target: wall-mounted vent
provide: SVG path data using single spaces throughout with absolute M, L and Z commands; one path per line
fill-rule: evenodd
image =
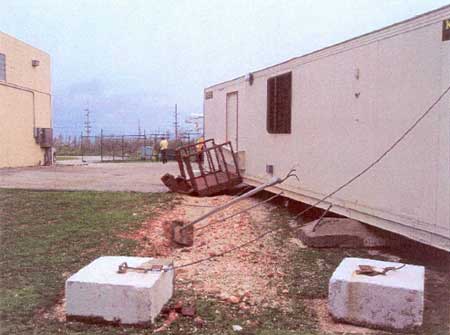
M 267 164 L 266 167 L 266 173 L 273 175 L 274 171 L 274 166 L 272 165 Z
M 444 19 L 443 24 L 442 41 L 449 41 L 450 39 L 450 18 L 449 18 L 445 20 Z
M 252 85 L 254 80 L 254 75 L 251 73 L 247 73 L 249 74 L 245 75 L 245 80 L 250 84 L 248 85 Z
M 35 134 L 34 132 L 35 139 L 37 144 L 40 144 L 40 147 L 45 148 L 47 148 L 52 147 L 53 143 L 53 133 L 52 128 L 35 128 Z
M 205 100 L 212 99 L 213 97 L 213 91 L 206 91 L 205 94 Z
M 38 60 L 32 60 L 32 66 L 35 67 L 39 66 L 40 65 L 40 61 Z

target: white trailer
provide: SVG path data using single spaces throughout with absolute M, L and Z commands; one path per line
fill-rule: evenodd
M 205 138 L 215 138 L 217 142 L 230 140 L 238 154 L 245 183 L 257 186 L 265 182 L 274 174 L 281 176 L 296 164 L 301 183 L 292 180 L 273 188 L 274 192 L 282 190 L 290 198 L 312 204 L 337 188 L 377 159 L 434 102 L 450 84 L 450 5 L 361 36 L 207 88 L 204 93 Z M 332 211 L 450 252 L 450 93 L 445 95 L 424 120 L 391 152 L 366 174 L 319 206 L 325 208 L 332 202 Z

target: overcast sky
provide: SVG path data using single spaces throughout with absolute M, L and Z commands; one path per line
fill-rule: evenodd
M 188 1 L 110 0 L 71 1 L 59 0 L 0 0 L 0 30 L 48 52 L 52 60 L 53 111 L 56 133 L 78 134 L 82 131 L 83 111 L 88 104 L 92 112 L 95 133 L 102 127 L 108 133 L 137 133 L 138 119 L 147 131 L 172 129 L 174 103 L 178 104 L 182 126 L 187 126 L 183 121 L 190 113 L 202 113 L 202 88 L 371 31 L 448 4 L 449 0 L 398 0 L 280 1 L 236 1 L 192 0 Z

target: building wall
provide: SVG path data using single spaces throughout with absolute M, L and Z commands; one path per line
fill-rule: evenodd
M 301 182 L 292 179 L 280 186 L 288 196 L 311 204 L 329 193 L 358 173 L 382 154 L 431 104 L 450 83 L 450 41 L 442 42 L 442 23 L 444 18 L 450 18 L 450 6 L 436 12 L 361 37 L 254 73 L 254 81 L 251 86 L 243 77 L 205 89 L 213 92 L 213 98 L 205 100 L 205 122 L 206 138 L 213 137 L 220 141 L 225 139 L 225 97 L 228 92 L 239 91 L 239 116 L 238 125 L 239 149 L 245 151 L 246 161 L 244 177 L 247 182 L 255 185 L 268 180 L 266 164 L 274 165 L 274 175 L 281 176 L 295 166 Z M 450 251 L 450 93 L 417 128 L 371 171 L 332 198 L 333 211 L 407 236 Z M 292 70 L 292 134 L 269 134 L 266 130 L 267 78 Z
M 0 32 L 0 52 L 6 56 L 6 81 L 0 81 L 0 167 L 7 167 L 30 166 L 43 164 L 45 151 L 34 141 L 34 127 L 52 128 L 51 111 L 51 89 L 50 56 L 46 53 L 30 46 L 6 34 Z M 36 67 L 32 67 L 32 60 L 39 60 L 40 64 Z

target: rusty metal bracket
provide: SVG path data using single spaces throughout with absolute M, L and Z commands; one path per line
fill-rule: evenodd
M 165 272 L 171 269 L 169 268 L 171 267 L 165 267 L 164 265 L 160 264 L 152 264 L 151 267 L 132 267 L 130 266 L 125 262 L 119 265 L 117 273 L 122 274 L 126 273 L 129 271 L 141 273 L 156 272 Z
M 376 270 L 373 266 L 367 265 L 359 265 L 359 270 L 356 270 L 356 274 L 360 275 L 373 276 L 381 275 L 385 275 L 390 271 L 394 271 L 399 270 L 407 265 L 405 264 L 402 265 L 398 267 L 386 267 L 381 271 Z

